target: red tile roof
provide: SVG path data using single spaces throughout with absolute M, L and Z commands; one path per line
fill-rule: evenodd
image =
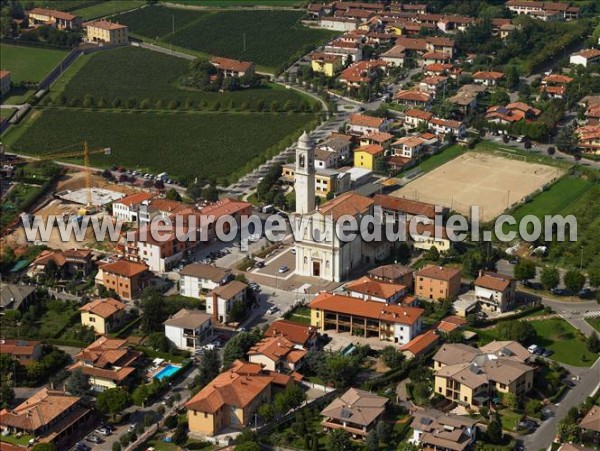
M 126 308 L 125 304 L 115 299 L 111 298 L 105 299 L 97 299 L 82 306 L 79 310 L 83 312 L 87 312 L 101 317 L 105 319 Z
M 415 273 L 415 277 L 426 277 L 440 280 L 449 281 L 454 278 L 458 276 L 460 279 L 460 270 L 453 268 L 447 268 L 439 266 L 431 265 L 420 270 Z
M 140 204 L 144 201 L 147 201 L 155 197 L 152 193 L 141 192 L 133 194 L 124 197 L 114 202 L 116 204 L 121 204 L 125 205 L 129 207 Z
M 232 59 L 220 57 L 214 57 L 209 61 L 219 69 L 237 72 L 246 72 L 252 68 L 253 64 L 252 62 L 243 61 Z
M 142 263 L 134 262 L 128 260 L 120 259 L 119 260 L 99 266 L 99 268 L 106 272 L 115 274 L 120 275 L 126 277 L 134 277 L 148 270 L 148 266 Z
M 434 205 L 408 199 L 379 194 L 378 194 L 373 197 L 375 204 L 380 206 L 385 210 L 389 210 L 400 213 L 404 213 L 412 215 L 421 215 L 431 219 L 435 219 L 435 207 Z
M 102 20 L 91 21 L 84 24 L 84 26 L 89 27 L 89 26 L 106 30 L 109 30 L 126 29 L 127 27 L 128 26 L 117 23 L 111 22 L 112 21 L 102 19 Z
M 380 128 L 384 123 L 386 119 L 376 117 L 368 116 L 360 114 L 353 114 L 350 119 L 350 124 L 353 125 L 369 127 L 376 128 Z
M 264 334 L 265 337 L 271 337 L 280 335 L 286 338 L 292 342 L 300 345 L 305 346 L 309 340 L 317 334 L 317 333 L 314 327 L 307 325 L 286 320 L 279 320 L 272 323 L 271 324 Z
M 440 338 L 434 330 L 429 330 L 423 334 L 419 335 L 411 340 L 410 342 L 404 345 L 400 349 L 403 351 L 407 351 L 411 353 L 415 356 L 417 356 L 430 349 L 438 342 Z

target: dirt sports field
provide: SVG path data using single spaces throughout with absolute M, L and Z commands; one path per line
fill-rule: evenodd
M 468 152 L 436 169 L 417 178 L 392 194 L 397 197 L 401 197 L 447 207 L 469 217 L 471 205 L 478 205 L 480 209 L 480 220 L 485 221 L 492 220 L 512 205 L 522 200 L 529 194 L 562 175 L 562 169 L 535 163 L 529 163 L 518 157 L 506 157 L 500 154 Z

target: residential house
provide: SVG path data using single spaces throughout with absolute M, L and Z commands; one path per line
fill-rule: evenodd
M 407 287 L 403 285 L 378 281 L 366 276 L 364 276 L 356 280 L 349 282 L 343 287 L 346 294 L 352 297 L 370 301 L 375 301 L 387 304 L 399 304 L 406 295 L 407 291 Z
M 492 87 L 497 86 L 500 81 L 504 78 L 504 73 L 500 72 L 492 71 L 480 71 L 473 74 L 474 82 L 480 84 L 484 85 L 488 87 Z
M 315 149 L 315 153 L 318 150 L 324 150 L 336 154 L 336 161 L 338 162 L 342 160 L 347 160 L 351 157 L 352 137 L 348 135 L 337 134 L 335 135 L 332 134 L 329 138 L 322 142 L 318 144 L 317 149 Z M 315 167 L 319 168 L 317 167 L 317 157 L 315 154 Z
M 253 75 L 255 72 L 255 67 L 252 62 L 242 61 L 228 58 L 218 57 L 211 57 L 210 62 L 217 70 L 221 74 L 226 77 L 242 77 L 246 75 Z
M 417 128 L 420 124 L 424 123 L 428 124 L 431 119 L 433 118 L 433 114 L 429 112 L 418 109 L 409 109 L 405 111 L 405 117 L 404 122 L 408 127 L 413 128 Z
M 112 214 L 116 219 L 120 219 L 126 222 L 138 222 L 138 217 L 141 205 L 145 202 L 152 200 L 155 196 L 154 194 L 143 192 L 139 192 L 122 198 L 112 203 Z
M 25 365 L 32 362 L 37 361 L 42 357 L 43 351 L 43 346 L 41 341 L 10 339 L 0 339 L 0 354 L 8 354 L 12 356 L 21 363 Z
M 370 84 L 376 75 L 377 69 L 387 67 L 387 62 L 380 60 L 369 60 L 367 61 L 360 61 L 353 63 L 347 68 L 342 71 L 339 77 L 340 82 L 352 88 L 358 88 L 364 84 Z
M 354 167 L 358 168 L 362 168 L 370 170 L 375 170 L 377 165 L 377 160 L 383 158 L 385 150 L 381 145 L 375 144 L 360 147 L 354 150 Z
M 62 30 L 71 30 L 81 26 L 81 19 L 75 15 L 67 12 L 43 8 L 33 8 L 27 12 L 27 14 L 30 24 L 35 26 L 40 25 L 47 25 Z
M 292 377 L 282 374 L 264 371 L 260 365 L 242 362 L 237 359 L 230 369 L 222 373 L 190 399 L 186 404 L 188 421 L 190 432 L 207 436 L 213 436 L 225 429 L 242 429 L 252 420 L 260 405 L 272 402 L 274 391 L 294 384 Z
M 90 386 L 92 390 L 100 392 L 113 388 L 124 386 L 129 386 L 134 380 L 134 375 L 136 368 L 140 361 L 141 353 L 130 349 L 127 340 L 123 339 L 115 339 L 102 336 L 85 348 L 75 356 L 76 362 L 67 368 L 70 372 L 81 368 L 82 373 L 88 377 Z
M 173 219 L 174 215 L 181 214 L 185 210 L 189 209 L 190 206 L 178 201 L 162 198 L 153 197 L 147 200 L 142 200 L 138 213 L 138 220 L 140 224 L 146 225 L 150 225 L 151 221 L 156 217 L 169 218 Z
M 570 77 L 558 74 L 551 74 L 542 79 L 542 84 L 540 87 L 540 92 L 546 94 L 549 98 L 564 99 L 566 95 L 568 85 L 574 81 L 574 79 Z
M 360 137 L 360 146 L 374 145 L 374 144 L 382 146 L 386 151 L 390 146 L 394 137 L 392 134 L 384 132 L 370 132 Z
M 411 359 L 425 354 L 435 348 L 440 341 L 440 335 L 434 330 L 427 330 L 425 333 L 418 335 L 408 342 L 400 347 L 400 350 L 407 359 Z
M 202 343 L 212 337 L 213 333 L 212 320 L 212 315 L 199 310 L 190 310 L 185 308 L 180 310 L 164 322 L 164 332 L 167 339 L 177 347 L 177 349 L 194 352 L 199 348 Z
M 457 329 L 460 329 L 467 325 L 467 321 L 463 318 L 456 315 L 452 315 L 444 318 L 438 323 L 436 327 L 437 331 L 444 333 L 449 333 Z
M 449 134 L 459 139 L 466 135 L 466 127 L 464 123 L 460 121 L 450 120 L 438 118 L 434 118 L 429 121 L 430 129 L 437 135 L 441 135 L 444 137 Z
M 311 55 L 311 67 L 314 73 L 321 73 L 328 77 L 332 77 L 336 75 L 338 71 L 342 69 L 344 62 L 341 56 L 337 55 L 327 54 L 323 52 L 316 52 Z
M 269 371 L 285 372 L 293 372 L 298 370 L 302 364 L 302 360 L 306 355 L 308 351 L 296 345 L 285 337 L 278 335 L 264 338 L 251 347 L 247 354 L 249 362 L 259 364 L 265 369 Z
M 384 118 L 374 117 L 361 114 L 354 114 L 350 116 L 349 127 L 349 131 L 354 133 L 363 134 L 373 132 L 387 132 L 392 122 Z
M 316 346 L 318 338 L 318 331 L 312 326 L 282 319 L 272 322 L 262 336 L 267 337 L 265 338 L 280 336 L 284 337 L 295 345 L 308 350 L 312 349 Z
M 364 300 L 349 296 L 324 292 L 315 297 L 309 306 L 311 310 L 311 325 L 323 332 L 334 330 L 338 332 L 347 332 L 367 338 L 376 338 L 383 341 L 388 341 L 401 344 L 406 344 L 420 332 L 422 322 L 421 317 L 425 310 L 419 308 L 396 305 L 386 305 L 376 301 Z
M 96 43 L 114 45 L 126 45 L 129 43 L 128 34 L 128 26 L 112 22 L 109 20 L 101 19 L 98 20 L 87 22 L 83 25 L 86 31 L 86 41 Z
M 8 431 L 15 436 L 25 434 L 35 438 L 36 442 L 49 444 L 55 449 L 68 449 L 73 441 L 80 437 L 82 431 L 89 430 L 92 424 L 93 416 L 90 409 L 82 406 L 80 399 L 61 390 L 55 390 L 43 387 L 25 401 L 12 409 L 0 409 L 0 429 Z
M 80 272 L 84 275 L 90 274 L 93 266 L 92 261 L 92 251 L 89 249 L 69 249 L 64 251 L 60 250 L 43 250 L 40 254 L 30 265 L 27 273 L 30 277 L 34 277 L 40 273 L 44 273 L 48 264 L 52 261 L 58 271 L 58 277 L 71 277 L 75 276 Z
M 461 86 L 455 95 L 446 99 L 451 103 L 458 106 L 464 116 L 475 110 L 477 106 L 477 102 L 479 95 L 487 90 L 486 86 L 473 84 L 470 84 Z
M 366 438 L 369 432 L 375 428 L 377 424 L 382 418 L 389 400 L 388 398 L 377 395 L 370 392 L 353 388 L 351 388 L 331 403 L 320 412 L 324 418 L 321 424 L 326 430 L 333 430 L 340 429 L 350 434 L 355 438 Z
M 505 5 L 508 9 L 517 14 L 520 15 L 524 14 L 540 20 L 547 21 L 574 20 L 578 18 L 580 13 L 580 7 L 572 6 L 567 2 L 549 2 L 539 1 L 517 0 L 508 0 Z
M 437 227 L 433 224 L 428 223 L 424 224 L 419 223 L 414 226 L 414 231 L 409 229 L 409 236 L 413 243 L 414 248 L 424 250 L 429 250 L 435 247 L 440 252 L 447 252 L 452 246 L 452 242 L 447 235 L 445 227 Z
M 497 312 L 504 312 L 510 308 L 515 301 L 516 285 L 516 280 L 509 276 L 498 273 L 485 271 L 480 273 L 474 284 L 475 295 L 481 306 L 487 310 Z
M 374 280 L 387 283 L 404 285 L 407 289 L 411 289 L 413 284 L 413 273 L 414 271 L 411 267 L 396 263 L 396 264 L 383 265 L 368 271 L 368 276 Z
M 444 76 L 434 75 L 436 76 L 428 76 L 422 79 L 419 85 L 421 91 L 430 94 L 435 98 L 439 93 L 441 91 L 446 89 L 448 77 Z
M 320 169 L 325 169 L 334 168 L 338 166 L 338 154 L 324 149 L 315 149 L 315 167 L 318 171 Z M 292 164 L 288 165 L 288 171 L 283 174 L 284 178 L 288 179 L 292 182 L 295 175 L 295 165 Z
M 11 75 L 10 71 L 4 70 L 0 70 L 0 97 L 4 97 L 10 91 L 11 87 Z
M 591 408 L 583 418 L 579 421 L 578 425 L 584 434 L 589 434 L 593 436 L 600 437 L 600 406 L 594 404 Z
M 417 91 L 413 90 L 401 90 L 395 94 L 393 99 L 400 104 L 408 106 L 413 106 L 418 107 L 425 108 L 429 106 L 432 100 L 432 96 L 427 93 Z
M 451 55 L 446 53 L 440 52 L 425 52 L 421 57 L 422 66 L 426 66 L 432 64 L 448 64 L 452 59 Z
M 211 314 L 214 322 L 226 323 L 231 322 L 230 312 L 235 303 L 246 301 L 247 284 L 236 280 L 234 280 L 226 284 L 216 287 L 207 295 L 206 309 L 206 313 Z
M 596 126 L 600 125 L 600 105 L 590 105 L 586 110 L 585 115 L 586 119 L 586 123 L 587 125 Z
M 588 67 L 588 65 L 600 63 L 600 50 L 592 48 L 582 50 L 570 56 L 570 64 L 579 65 L 586 67 Z
M 406 136 L 394 142 L 392 146 L 394 155 L 412 159 L 418 157 L 422 152 L 425 147 L 425 140 L 418 136 Z
M 381 54 L 381 59 L 387 63 L 391 66 L 404 67 L 406 58 L 407 58 L 406 51 L 406 47 L 402 45 L 396 45 L 385 52 Z
M 3 281 L 0 285 L 0 311 L 13 310 L 17 310 L 24 312 L 29 306 L 31 302 L 35 299 L 36 287 L 28 285 L 20 285 L 9 283 Z
M 583 152 L 596 154 L 600 153 L 600 125 L 587 125 L 576 129 L 575 134 L 578 138 L 578 146 Z
M 240 228 L 242 218 L 251 216 L 253 206 L 251 203 L 230 198 L 224 198 L 204 207 L 200 211 L 201 215 L 206 218 L 213 218 L 214 222 L 208 224 L 207 237 L 204 236 L 205 231 L 201 229 L 201 236 L 204 241 L 211 243 L 217 242 L 218 238 L 216 235 L 214 224 L 218 221 L 218 219 L 225 216 L 234 220 Z M 229 222 L 225 222 L 223 225 L 223 233 L 227 234 L 230 230 Z
M 510 393 L 521 399 L 533 387 L 534 367 L 528 365 L 531 354 L 517 342 L 505 341 L 491 343 L 478 349 L 462 344 L 444 344 L 433 357 L 435 376 L 435 393 L 457 403 L 476 410 L 488 404 L 491 399 L 505 393 Z
M 94 328 L 97 334 L 106 334 L 111 332 L 122 326 L 124 321 L 126 304 L 110 297 L 105 299 L 97 299 L 86 304 L 79 308 L 81 315 L 81 325 Z
M 504 107 L 498 106 L 493 106 L 488 109 L 486 113 L 486 121 L 506 125 L 511 125 L 511 124 L 522 120 L 529 121 L 534 121 L 541 115 L 541 111 L 522 102 L 517 102 L 513 103 L 510 103 Z
M 184 296 L 200 299 L 203 291 L 207 292 L 227 283 L 234 278 L 230 269 L 220 267 L 216 266 L 198 263 L 192 263 L 184 267 L 180 272 L 180 293 Z
M 331 194 L 336 195 L 341 194 L 351 189 L 351 179 L 350 174 L 342 171 L 329 168 L 318 168 L 315 172 L 315 188 L 314 195 L 324 198 Z M 331 164 L 335 161 L 335 165 L 337 165 L 336 154 L 323 150 L 315 149 L 315 167 L 318 160 L 320 166 Z M 295 164 L 286 164 L 282 166 L 282 179 L 284 183 L 293 186 L 295 181 L 296 169 Z
M 144 264 L 123 259 L 120 259 L 113 262 L 102 264 L 98 267 L 98 272 L 95 278 L 96 287 L 102 285 L 108 290 L 113 290 L 122 300 L 132 300 L 138 297 L 142 290 L 148 285 L 151 274 L 148 270 L 148 266 Z
M 464 416 L 445 413 L 435 409 L 429 408 L 418 408 L 411 412 L 413 419 L 411 426 L 413 433 L 412 438 L 408 441 L 425 449 L 461 451 L 469 449 L 473 446 L 476 440 L 477 430 L 477 420 Z
M 415 295 L 420 298 L 431 300 L 443 300 L 455 298 L 459 293 L 461 285 L 461 279 L 460 270 L 453 268 L 445 268 L 440 266 L 430 265 L 420 270 L 415 273 Z
M 349 57 L 352 62 L 357 62 L 362 60 L 363 55 L 361 45 L 357 42 L 349 42 L 338 39 L 324 46 L 323 53 L 340 56 L 343 60 L 345 64 Z M 331 24 L 335 27 L 345 27 L 351 30 L 356 28 L 358 21 L 350 18 L 323 18 L 320 22 L 322 27 L 327 28 L 328 22 L 334 22 Z

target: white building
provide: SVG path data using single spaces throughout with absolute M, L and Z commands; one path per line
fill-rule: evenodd
M 247 285 L 245 283 L 235 280 L 234 280 L 226 284 L 215 287 L 207 297 L 206 308 L 206 312 L 212 315 L 214 322 L 227 323 L 231 321 L 229 315 L 234 304 L 238 302 L 245 302 Z
M 504 312 L 512 305 L 515 299 L 516 285 L 516 280 L 509 276 L 493 272 L 481 272 L 474 284 L 475 288 L 475 298 L 484 309 L 496 312 Z
M 194 351 L 199 348 L 202 342 L 212 337 L 213 332 L 211 315 L 197 310 L 192 310 L 182 309 L 164 322 L 165 332 L 165 336 L 180 350 Z
M 225 284 L 233 278 L 231 270 L 215 266 L 198 263 L 194 263 L 184 267 L 180 273 L 180 293 L 185 296 L 200 299 L 202 291 L 207 292 Z
M 305 131 L 300 138 L 297 145 L 296 156 L 295 181 L 296 205 L 296 212 L 300 214 L 305 214 L 315 209 L 315 180 L 314 149 L 312 141 L 308 134 Z
M 590 64 L 596 64 L 600 62 L 600 50 L 596 49 L 586 49 L 571 55 L 570 60 L 570 64 L 579 65 L 586 67 Z
M 138 222 L 140 207 L 144 201 L 148 201 L 154 197 L 151 193 L 140 192 L 122 198 L 112 203 L 112 213 L 113 217 L 120 219 L 126 222 Z

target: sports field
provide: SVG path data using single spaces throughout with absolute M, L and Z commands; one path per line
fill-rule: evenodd
M 7 70 L 11 72 L 11 81 L 14 83 L 25 81 L 30 82 L 39 82 L 67 55 L 68 51 L 29 47 L 8 45 L 4 44 L 0 44 L 0 54 L 1 66 L 3 70 Z
M 535 163 L 529 163 L 519 159 L 506 157 L 489 153 L 468 152 L 423 175 L 396 191 L 392 195 L 444 206 L 468 216 L 472 205 L 480 206 L 480 218 L 484 221 L 492 220 L 512 205 L 523 200 L 527 196 L 563 174 L 563 171 L 557 168 Z
M 222 181 L 233 175 L 239 176 L 264 161 L 264 154 L 272 154 L 301 134 L 302 130 L 315 126 L 313 114 L 274 113 L 136 112 L 110 111 L 95 111 L 74 108 L 35 110 L 20 124 L 10 130 L 3 138 L 4 143 L 10 151 L 33 155 L 48 154 L 86 140 L 91 147 L 112 147 L 111 155 L 91 155 L 92 166 L 107 167 L 114 165 L 122 165 L 128 168 L 137 168 L 157 173 L 165 171 L 172 175 L 192 177 L 199 176 L 214 177 Z
M 326 30 L 313 29 L 303 26 L 299 20 L 305 15 L 304 11 L 285 10 L 236 10 L 202 11 L 153 6 L 115 16 L 114 19 L 129 26 L 131 33 L 146 37 L 164 45 L 169 44 L 203 54 L 220 56 L 251 61 L 264 70 L 275 71 L 306 53 L 312 48 L 326 42 L 340 33 Z

